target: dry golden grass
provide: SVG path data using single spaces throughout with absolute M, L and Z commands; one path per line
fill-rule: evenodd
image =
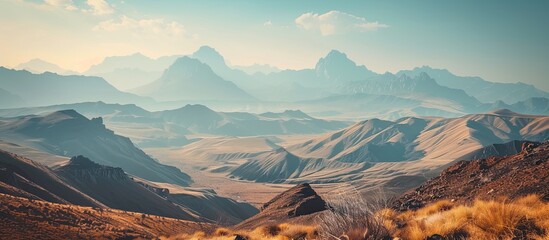
M 386 209 L 379 212 L 385 226 L 393 236 L 412 240 L 425 238 L 436 234 L 452 239 L 549 239 L 549 203 L 542 202 L 537 196 L 531 195 L 512 201 L 503 198 L 495 200 L 487 201 L 478 200 L 468 205 L 460 205 L 447 201 L 440 201 L 415 211 L 410 211 L 399 213 Z
M 530 239 L 545 240 L 549 239 L 549 203 L 541 201 L 537 195 L 530 195 L 512 201 L 504 198 L 489 201 L 477 200 L 470 204 L 460 204 L 445 200 L 440 201 L 414 211 L 398 212 L 388 208 L 378 209 L 373 214 L 368 213 L 374 209 L 371 205 L 369 210 L 358 211 L 354 208 L 364 208 L 365 205 L 348 204 L 346 212 L 336 206 L 335 210 L 339 211 L 339 215 L 330 214 L 320 217 L 319 226 L 309 226 L 284 224 L 263 226 L 250 231 L 235 231 L 225 228 L 220 228 L 209 235 L 202 232 L 165 238 L 167 239 L 222 240 L 234 239 L 238 235 L 248 240 L 262 239 L 270 240 L 311 239 L 337 239 L 342 235 L 351 240 L 384 239 L 422 240 L 434 235 L 439 235 L 445 239 L 474 239 L 493 240 Z M 374 219 L 369 221 L 352 221 L 352 218 L 365 218 L 363 217 Z M 331 224 L 336 226 L 333 228 L 327 227 Z
M 316 227 L 300 225 L 279 224 L 277 225 L 268 225 L 257 228 L 251 231 L 235 231 L 225 228 L 219 228 L 209 235 L 202 232 L 197 232 L 193 234 L 183 234 L 175 236 L 160 238 L 163 240 L 216 240 L 234 240 L 236 236 L 240 236 L 247 240 L 295 240 L 318 239 L 318 234 Z
M 138 213 L 111 209 L 104 209 L 64 204 L 60 204 L 11 196 L 0 193 L 0 239 L 116 239 L 120 238 L 153 239 L 159 236 L 184 232 L 207 231 L 212 231 L 214 226 L 210 224 L 205 224 Z

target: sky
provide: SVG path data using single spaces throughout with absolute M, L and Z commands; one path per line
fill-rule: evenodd
M 154 58 L 167 55 L 190 54 L 203 45 L 209 45 L 219 51 L 231 65 L 267 64 L 284 69 L 313 68 L 317 61 L 333 49 L 344 52 L 354 61 L 378 73 L 391 72 L 426 65 L 436 68 L 445 68 L 460 76 L 479 76 L 489 81 L 502 82 L 524 82 L 549 91 L 549 6 L 549 1 L 443 1 L 435 0 L 413 1 L 298 1 L 294 0 L 260 1 L 202 0 L 198 1 L 166 0 L 0 0 L 0 65 L 10 67 L 37 58 L 56 64 L 68 70 L 84 71 L 108 56 L 129 55 L 138 52 Z

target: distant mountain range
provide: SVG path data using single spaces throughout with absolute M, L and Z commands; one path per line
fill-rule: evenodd
M 548 93 L 533 86 L 521 83 L 501 83 L 489 82 L 478 77 L 465 77 L 457 76 L 444 69 L 434 69 L 426 66 L 392 73 L 377 74 L 366 67 L 357 64 L 340 51 L 332 50 L 319 60 L 313 69 L 255 71 L 251 74 L 236 67 L 230 66 L 222 55 L 213 48 L 204 46 L 189 56 L 171 56 L 152 59 L 139 53 L 127 56 L 109 57 L 99 64 L 93 66 L 84 74 L 103 76 L 114 85 L 141 95 L 151 97 L 166 104 L 175 103 L 179 104 L 198 103 L 233 110 L 237 108 L 275 110 L 282 106 L 301 109 L 313 113 L 331 113 L 331 117 L 355 119 L 366 116 L 394 119 L 404 116 L 431 116 L 453 117 L 471 113 L 478 113 L 500 108 L 507 108 L 521 113 L 536 114 L 548 114 L 547 105 Z M 6 69 L 0 69 L 0 79 L 6 79 L 0 83 L 0 88 L 7 92 L 3 106 L 11 107 L 44 105 L 101 100 L 120 103 L 139 103 L 135 96 L 116 91 L 112 86 L 98 86 L 107 84 L 103 79 L 78 76 L 61 76 L 50 73 L 35 75 L 22 72 L 8 73 Z M 45 89 L 39 84 L 28 85 L 17 83 L 22 87 L 15 89 L 11 82 L 15 74 L 17 79 L 33 82 L 35 78 L 51 79 L 47 86 L 59 86 L 45 91 L 36 91 L 32 88 Z M 70 84 L 84 79 L 87 84 L 84 91 Z M 146 102 L 146 107 L 159 106 L 155 103 Z M 327 101 L 335 101 L 323 106 L 318 104 Z M 358 106 L 384 106 L 363 108 Z M 25 101 L 13 100 L 18 97 Z
M 506 83 L 490 82 L 478 77 L 467 77 L 457 76 L 445 69 L 434 69 L 427 66 L 419 67 L 410 70 L 405 70 L 399 71 L 396 75 L 401 75 L 405 74 L 411 76 L 417 76 L 422 73 L 425 73 L 435 79 L 438 84 L 452 88 L 464 90 L 468 94 L 476 98 L 481 102 L 490 103 L 502 101 L 508 104 L 512 104 L 517 102 L 526 100 L 533 97 L 540 97 L 549 98 L 549 93 L 536 88 L 535 86 L 526 84 L 519 82 L 522 79 L 517 79 L 517 83 Z
M 195 59 L 187 57 L 181 57 L 176 60 L 169 68 L 164 71 L 161 78 L 151 83 L 133 90 L 133 92 L 147 96 L 153 97 L 158 100 L 163 101 L 197 100 L 233 101 L 254 101 L 255 99 L 244 91 L 237 87 L 234 83 L 224 80 L 213 72 L 209 66 Z
M 33 59 L 27 62 L 23 63 L 22 63 L 15 67 L 15 69 L 22 70 L 26 70 L 33 73 L 38 74 L 40 74 L 46 72 L 56 73 L 62 75 L 75 75 L 78 73 L 77 72 L 64 69 L 55 64 L 47 62 L 43 60 L 39 59 Z
M 14 105 L 9 105 L 9 107 L 37 106 L 90 101 L 103 101 L 123 103 L 140 103 L 149 102 L 153 100 L 132 94 L 119 91 L 101 78 L 97 77 L 78 76 L 76 75 L 64 76 L 48 72 L 40 74 L 34 74 L 24 70 L 14 70 L 0 67 L 0 88 L 24 100 L 22 102 L 15 101 Z
M 15 117 L 19 116 L 47 114 L 68 109 L 73 109 L 89 118 L 101 117 L 107 126 L 114 129 L 118 132 L 128 136 L 132 136 L 132 140 L 142 147 L 161 146 L 180 146 L 190 142 L 184 135 L 191 134 L 209 134 L 231 136 L 276 135 L 283 134 L 304 134 L 321 133 L 341 129 L 351 124 L 343 121 L 331 121 L 314 118 L 299 110 L 289 110 L 282 112 L 268 112 L 260 114 L 256 114 L 241 112 L 217 112 L 203 105 L 187 105 L 178 109 L 150 112 L 135 105 L 108 104 L 101 102 L 86 102 L 88 103 L 69 104 L 30 108 L 0 109 L 0 117 Z
M 169 67 L 179 56 L 167 56 L 154 59 L 147 57 L 140 53 L 136 53 L 128 56 L 119 56 L 107 57 L 99 64 L 91 66 L 88 70 L 83 73 L 86 75 L 99 76 L 104 78 L 114 86 L 122 90 L 129 90 L 149 83 L 161 77 L 163 71 Z
M 257 73 L 266 74 L 282 71 L 278 68 L 267 64 L 253 64 L 255 65 L 243 66 L 233 66 L 234 69 L 238 69 L 250 75 L 259 74 Z

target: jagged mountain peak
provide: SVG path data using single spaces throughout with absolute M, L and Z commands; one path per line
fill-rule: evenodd
M 374 73 L 369 70 L 364 66 L 359 66 L 353 61 L 349 59 L 345 53 L 336 50 L 332 50 L 324 57 L 320 59 L 315 66 L 315 70 L 317 77 L 323 80 L 327 80 L 331 82 L 339 82 L 360 81 L 376 75 L 376 73 Z
M 85 157 L 81 155 L 79 155 L 71 158 L 66 166 L 69 166 L 75 168 L 99 168 L 102 166 L 101 165 L 94 162 L 88 158 Z
M 204 45 L 206 46 L 201 46 L 197 51 L 193 53 L 192 57 L 201 60 L 199 61 L 205 62 L 212 65 L 217 65 L 221 64 L 225 65 L 225 60 L 223 56 L 215 49 L 209 46 Z

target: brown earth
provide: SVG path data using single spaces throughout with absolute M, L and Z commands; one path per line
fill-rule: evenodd
M 447 168 L 438 176 L 428 181 L 422 185 L 404 194 L 394 202 L 393 207 L 400 210 L 416 209 L 442 199 L 446 199 L 462 203 L 469 203 L 476 199 L 493 199 L 499 197 L 504 197 L 512 199 L 530 194 L 538 194 L 543 201 L 549 201 L 549 155 L 549 142 L 543 143 L 524 143 L 520 153 L 504 157 L 492 157 L 484 159 L 469 161 L 460 161 Z
M 291 223 L 304 223 L 311 224 L 318 215 L 323 211 L 328 209 L 327 204 L 311 187 L 308 183 L 303 183 L 295 186 L 286 191 L 283 192 L 262 206 L 260 213 L 242 222 L 234 227 L 236 229 L 252 229 L 270 224 Z
M 199 231 L 210 232 L 216 227 L 212 224 L 200 223 L 132 212 L 108 209 L 95 208 L 64 204 L 60 204 L 11 196 L 4 194 L 0 194 L 0 239 L 152 239 L 162 236 Z

